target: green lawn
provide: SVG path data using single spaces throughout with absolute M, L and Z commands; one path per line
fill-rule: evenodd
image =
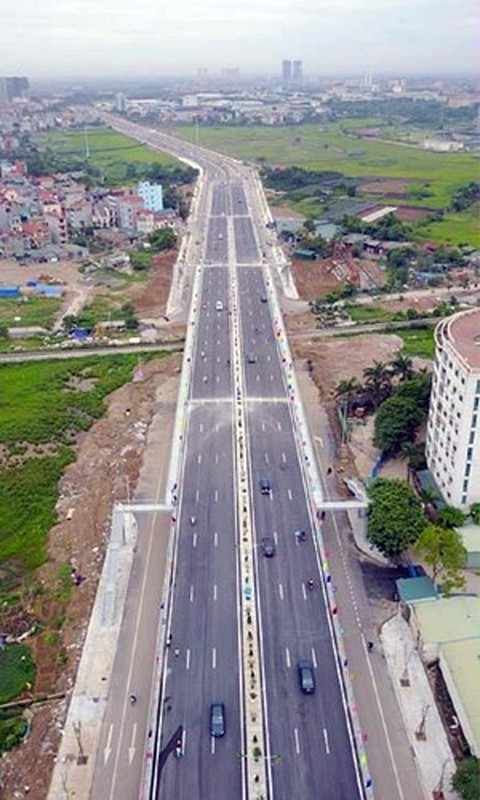
M 345 307 L 351 318 L 356 322 L 361 323 L 365 323 L 386 321 L 393 321 L 396 317 L 395 312 L 390 311 L 380 306 L 372 305 L 356 305 L 350 304 Z
M 391 332 L 401 337 L 404 343 L 402 351 L 404 355 L 412 357 L 416 356 L 428 359 L 433 359 L 435 353 L 434 332 L 434 328 L 407 328 L 403 329 L 396 329 Z
M 69 156 L 84 160 L 86 151 L 86 145 L 88 141 L 89 160 L 92 165 L 103 170 L 107 181 L 113 183 L 125 180 L 127 163 L 158 164 L 170 167 L 179 167 L 179 162 L 166 154 L 153 150 L 122 134 L 107 128 L 92 128 L 87 130 L 87 134 L 83 131 L 53 131 L 36 135 L 35 140 L 43 150 L 50 148 L 57 156 Z
M 432 222 L 427 225 L 422 227 L 418 234 L 422 239 L 439 241 L 443 243 L 458 245 L 464 243 L 469 243 L 478 250 L 480 247 L 480 204 L 477 203 L 469 209 L 463 212 L 446 214 L 443 219 L 437 222 Z
M 0 704 L 5 703 L 17 696 L 23 691 L 27 684 L 33 685 L 35 678 L 35 666 L 32 660 L 29 648 L 25 645 L 12 644 L 0 650 Z
M 105 411 L 105 396 L 131 379 L 132 371 L 138 360 L 138 354 L 100 357 L 87 357 L 76 360 L 36 362 L 0 366 L 0 383 L 2 387 L 2 402 L 0 406 L 0 444 L 5 446 L 11 458 L 19 456 L 22 462 L 0 470 L 0 560 L 3 593 L 11 591 L 20 577 L 42 564 L 45 559 L 45 535 L 56 520 L 55 508 L 58 482 L 67 464 L 74 460 L 74 452 L 70 445 L 72 434 L 87 430 Z M 160 353 L 144 356 L 148 358 L 166 354 Z M 48 453 L 41 449 L 46 443 L 49 447 Z M 28 452 L 33 446 L 38 447 L 35 453 Z M 80 387 L 75 381 L 83 381 Z
M 30 298 L 10 299 L 0 299 L 0 326 L 17 327 L 40 326 L 46 328 L 51 328 L 56 318 L 62 302 L 61 298 L 28 297 Z M 14 319 L 17 317 L 21 319 Z

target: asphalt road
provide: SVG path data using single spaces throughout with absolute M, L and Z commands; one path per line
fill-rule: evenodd
M 236 180 L 229 189 L 225 181 L 214 187 L 206 240 L 202 284 L 187 435 L 186 467 L 181 486 L 178 545 L 171 622 L 172 639 L 166 655 L 166 677 L 163 688 L 154 798 L 241 798 L 243 740 L 241 679 L 239 672 L 236 505 L 232 437 L 231 323 L 228 262 L 229 246 L 234 248 L 236 264 L 252 264 L 237 268 L 238 287 L 250 455 L 251 488 L 256 542 L 256 556 L 267 733 L 270 796 L 279 799 L 355 798 L 360 795 L 329 628 L 286 391 L 257 243 L 244 189 Z M 227 735 L 219 740 L 209 737 L 209 707 L 212 702 L 226 703 Z M 298 687 L 297 662 L 303 658 L 313 661 L 318 690 L 311 696 L 302 695 Z M 262 556 L 262 536 L 273 536 L 278 546 L 273 559 Z M 184 758 L 177 760 L 171 746 L 180 729 L 184 738 Z M 263 476 L 272 481 L 272 496 L 260 495 L 259 482 Z M 307 542 L 299 543 L 293 535 L 298 527 L 308 532 Z M 228 214 L 233 215 L 233 242 L 229 242 Z M 315 589 L 308 592 L 305 581 L 314 575 Z

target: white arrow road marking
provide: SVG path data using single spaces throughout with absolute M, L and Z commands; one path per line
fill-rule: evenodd
M 109 728 L 106 745 L 104 749 L 104 765 L 106 765 L 109 759 L 110 755 L 112 751 L 111 742 L 113 731 L 113 723 L 111 723 L 109 727 Z
M 135 745 L 137 730 L 137 723 L 135 722 L 133 726 L 132 732 L 132 736 L 130 746 L 128 749 L 128 755 L 129 765 L 131 765 L 135 755 L 135 749 L 136 751 Z

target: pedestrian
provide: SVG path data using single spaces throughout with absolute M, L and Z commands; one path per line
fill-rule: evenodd
M 367 643 L 367 648 L 368 652 L 371 652 L 373 650 L 374 644 L 373 642 L 369 640 Z
M 180 652 L 178 647 L 177 646 L 174 650 L 174 654 L 176 658 L 177 657 L 179 656 L 179 652 Z

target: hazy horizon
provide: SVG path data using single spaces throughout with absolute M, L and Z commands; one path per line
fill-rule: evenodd
M 94 0 L 45 0 L 32 10 L 31 0 L 17 0 L 16 4 L 4 9 L 0 37 L 3 74 L 23 74 L 38 79 L 69 78 L 84 79 L 96 77 L 143 79 L 155 73 L 182 77 L 194 74 L 198 68 L 206 68 L 214 74 L 225 68 L 239 68 L 243 74 L 278 75 L 282 58 L 303 59 L 305 75 L 315 76 L 369 72 L 409 75 L 428 74 L 460 75 L 477 72 L 476 38 L 477 4 L 472 0 L 464 0 L 459 8 L 454 0 L 372 0 L 367 4 L 360 0 L 293 0 L 246 0 L 240 5 L 218 0 L 180 0 L 174 6 L 160 11 L 147 0 L 138 0 L 134 8 L 125 0 L 102 0 L 101 8 Z

